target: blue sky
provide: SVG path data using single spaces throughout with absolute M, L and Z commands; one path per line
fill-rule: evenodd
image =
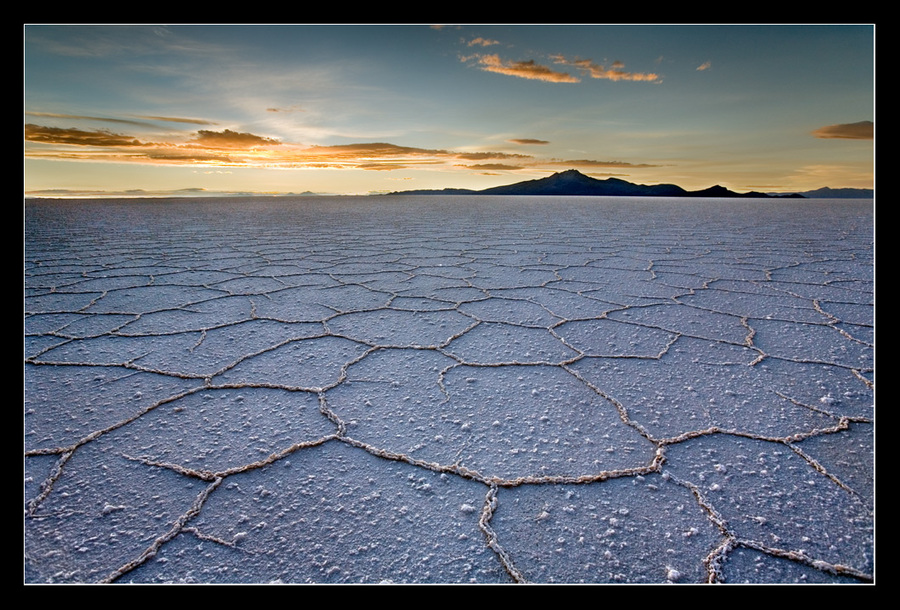
M 401 25 L 143 25 L 127 26 L 25 25 L 24 30 L 25 194 L 74 195 L 264 193 L 311 192 L 353 194 L 442 187 L 484 188 L 542 177 L 571 167 L 597 178 L 614 176 L 642 184 L 675 183 L 692 190 L 719 184 L 737 191 L 804 191 L 824 186 L 872 188 L 874 177 L 874 25 L 609 25 Z

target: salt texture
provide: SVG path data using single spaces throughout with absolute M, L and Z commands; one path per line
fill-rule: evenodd
M 25 202 L 24 387 L 25 581 L 29 583 L 102 582 L 252 583 L 757 582 L 872 582 L 874 573 L 874 344 L 873 209 L 871 200 L 393 197 Z

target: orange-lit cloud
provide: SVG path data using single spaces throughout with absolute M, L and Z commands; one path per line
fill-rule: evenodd
M 566 160 L 555 159 L 541 160 L 531 155 L 497 151 L 456 151 L 406 146 L 385 142 L 375 142 L 332 145 L 297 145 L 251 133 L 225 129 L 221 131 L 199 130 L 188 137 L 166 142 L 145 142 L 127 135 L 100 130 L 90 131 L 73 128 L 59 128 L 28 124 L 25 131 L 26 157 L 47 159 L 217 167 L 257 167 L 291 169 L 310 168 L 356 169 L 387 171 L 427 166 L 448 168 L 455 167 L 484 171 L 505 171 L 554 169 L 560 167 L 633 169 L 656 166 L 635 163 L 586 159 Z M 532 138 L 518 138 L 511 141 L 520 144 L 541 145 L 549 142 Z
M 627 81 L 656 81 L 660 79 L 660 75 L 653 73 L 647 73 L 627 72 L 623 70 L 624 64 L 619 61 L 615 61 L 610 68 L 595 63 L 588 59 L 568 59 L 560 55 L 554 55 L 553 59 L 555 63 L 575 67 L 585 71 L 591 78 L 618 81 L 622 80 Z
M 151 149 L 137 155 L 132 155 L 129 159 L 134 160 L 146 159 L 150 161 L 182 164 L 193 163 L 210 163 L 219 165 L 224 164 L 228 165 L 236 164 L 236 160 L 226 154 L 214 152 L 199 152 L 195 150 L 180 148 L 172 148 L 160 147 Z M 111 157 L 107 157 L 107 160 L 115 160 Z M 122 159 L 114 159 L 121 161 Z
M 357 169 L 381 171 L 391 171 L 401 169 L 406 169 L 410 167 L 409 164 L 399 163 L 363 163 L 356 166 Z
M 812 132 L 815 137 L 825 139 L 874 139 L 874 125 L 872 121 L 861 121 L 855 123 L 830 125 L 818 129 Z
M 558 160 L 548 161 L 546 165 L 556 166 L 594 168 L 644 168 L 661 167 L 657 165 L 616 161 L 608 161 L 584 159 L 576 160 Z
M 503 60 L 496 54 L 484 54 L 464 57 L 463 61 L 475 60 L 482 70 L 523 78 L 548 82 L 571 83 L 581 82 L 580 78 L 566 72 L 557 71 L 547 66 L 539 64 L 533 60 L 523 61 L 509 61 Z M 550 57 L 554 63 L 575 68 L 584 72 L 592 78 L 616 81 L 637 81 L 652 82 L 660 80 L 660 76 L 655 73 L 628 72 L 623 70 L 624 64 L 619 61 L 614 62 L 610 68 L 587 59 L 570 59 L 560 55 L 554 55 Z
M 480 170 L 492 170 L 496 171 L 499 170 L 508 171 L 524 169 L 524 166 L 511 165 L 498 163 L 490 163 L 486 164 L 462 165 L 459 167 L 465 167 L 469 169 Z
M 108 147 L 139 146 L 144 145 L 139 141 L 129 136 L 122 135 L 103 130 L 93 131 L 87 131 L 74 128 L 67 128 L 47 127 L 34 124 L 25 124 L 25 139 L 29 141 L 53 144 L 64 144 L 80 146 Z
M 468 46 L 490 46 L 499 44 L 499 41 L 495 40 L 485 39 L 480 37 L 476 37 L 467 43 Z
M 698 71 L 703 71 L 707 70 L 711 68 L 711 61 L 707 61 L 702 64 L 695 69 Z
M 198 131 L 196 138 L 193 142 L 203 147 L 212 148 L 244 149 L 281 144 L 278 140 L 267 138 L 249 133 L 241 133 L 226 129 L 220 132 L 205 130 Z
M 27 124 L 25 128 L 25 141 L 34 146 L 26 147 L 26 156 L 72 160 L 123 161 L 176 164 L 180 163 L 268 167 L 353 167 L 365 169 L 398 169 L 410 165 L 449 163 L 460 160 L 497 160 L 509 158 L 525 159 L 529 156 L 498 152 L 460 152 L 404 146 L 384 142 L 305 146 L 283 143 L 276 139 L 255 134 L 227 129 L 221 131 L 199 130 L 185 140 L 164 142 L 144 142 L 131 136 L 104 130 L 91 131 L 74 128 L 64 128 Z
M 522 154 L 514 153 L 490 152 L 467 152 L 463 153 L 455 153 L 455 157 L 461 159 L 473 161 L 489 159 L 522 159 L 531 158 L 531 156 Z
M 474 59 L 479 65 L 482 70 L 527 79 L 561 83 L 578 83 L 580 79 L 567 73 L 555 71 L 548 67 L 538 64 L 534 60 L 520 61 L 504 61 L 496 53 L 487 55 L 476 55 L 472 57 L 463 58 L 464 61 Z
M 478 160 L 521 159 L 530 159 L 528 155 L 498 152 L 456 152 L 440 149 L 429 149 L 382 143 L 361 143 L 325 146 L 314 146 L 295 151 L 294 160 L 309 163 L 325 162 L 342 164 L 343 167 L 354 167 L 360 169 L 376 169 L 381 170 L 402 169 L 413 166 L 433 165 L 461 160 L 473 161 Z
M 309 147 L 298 151 L 298 154 L 310 159 L 314 158 L 336 160 L 367 160 L 380 158 L 444 156 L 451 154 L 444 150 L 425 149 L 421 148 L 400 146 L 393 144 L 380 142 L 378 143 L 358 143 L 342 145 L 332 145 L 328 146 L 322 145 Z

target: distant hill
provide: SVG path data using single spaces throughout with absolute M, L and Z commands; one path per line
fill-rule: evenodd
M 544 178 L 531 180 L 480 190 L 458 188 L 424 189 L 377 194 L 402 195 L 501 195 L 616 196 L 742 198 L 827 198 L 874 199 L 874 189 L 854 188 L 833 188 L 825 187 L 814 190 L 791 193 L 761 192 L 755 191 L 739 193 L 718 185 L 695 191 L 689 191 L 675 184 L 642 185 L 611 177 L 603 180 L 592 178 L 583 174 L 576 170 L 570 169 Z M 307 192 L 302 195 L 317 195 Z
M 850 188 L 841 188 L 833 189 L 828 187 L 824 187 L 816 190 L 802 192 L 799 194 L 809 198 L 874 198 L 874 189 Z
M 749 197 L 758 198 L 781 197 L 792 197 L 803 198 L 801 194 L 781 195 L 753 192 L 737 193 L 718 185 L 697 191 L 688 191 L 674 184 L 642 185 L 615 178 L 609 178 L 602 180 L 589 177 L 576 170 L 572 169 L 556 173 L 548 177 L 480 190 L 450 188 L 403 191 L 393 192 L 392 195 L 420 195 L 424 194 L 449 195 L 507 195 L 606 196 L 648 196 L 671 197 Z
M 659 196 L 672 197 L 685 196 L 688 192 L 675 184 L 665 184 L 648 186 L 635 184 L 616 178 L 601 180 L 589 177 L 575 170 L 567 170 L 545 178 L 526 181 L 504 186 L 494 187 L 480 191 L 479 194 L 518 195 L 594 195 L 617 196 Z

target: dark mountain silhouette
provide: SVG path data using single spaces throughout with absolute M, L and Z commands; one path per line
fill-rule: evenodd
M 484 195 L 545 195 L 568 196 L 574 195 L 589 196 L 649 196 L 672 197 L 755 197 L 759 198 L 780 197 L 803 197 L 799 194 L 785 195 L 776 195 L 754 192 L 740 194 L 718 185 L 698 191 L 688 191 L 674 184 L 642 185 L 615 178 L 609 178 L 602 180 L 589 177 L 573 169 L 562 171 L 548 177 L 480 190 L 446 188 L 442 189 L 399 191 L 390 194 L 399 195 L 417 194 Z
M 833 189 L 828 187 L 824 187 L 815 190 L 800 192 L 804 197 L 815 198 L 874 198 L 874 190 L 861 188 L 837 188 Z
M 616 178 L 600 180 L 589 177 L 575 170 L 567 170 L 545 178 L 526 181 L 482 190 L 478 194 L 527 195 L 570 195 L 643 196 L 665 196 L 670 197 L 685 196 L 688 192 L 675 184 L 665 184 L 648 186 L 635 184 Z

